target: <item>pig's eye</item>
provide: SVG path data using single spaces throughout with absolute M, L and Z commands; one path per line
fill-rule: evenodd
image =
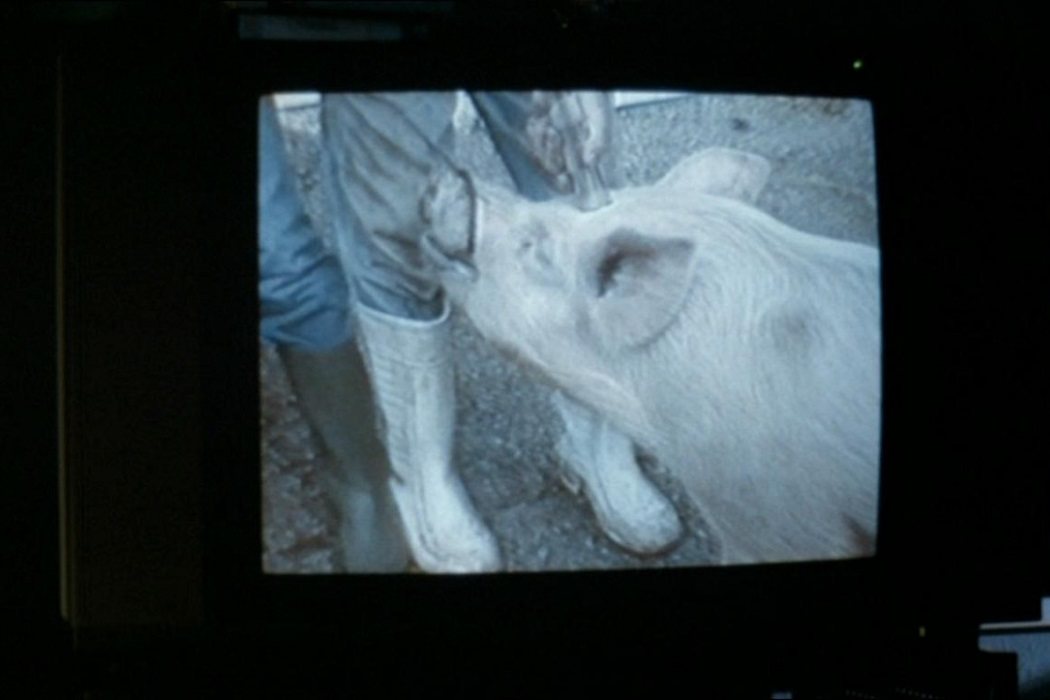
M 520 242 L 518 250 L 520 255 L 532 261 L 544 266 L 549 266 L 551 262 L 549 250 L 549 236 L 543 231 L 531 232 Z
M 529 237 L 520 242 L 518 246 L 518 256 L 520 260 L 527 261 L 535 257 L 537 247 L 536 242 L 533 238 Z
M 535 281 L 554 284 L 558 277 L 552 260 L 550 247 L 551 243 L 549 237 L 545 231 L 531 233 L 521 240 L 518 246 L 519 259 L 524 269 Z

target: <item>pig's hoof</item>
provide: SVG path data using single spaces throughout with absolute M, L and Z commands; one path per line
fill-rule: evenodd
M 563 437 L 558 444 L 557 450 L 565 466 L 561 473 L 563 481 L 573 493 L 584 492 L 604 533 L 619 546 L 636 554 L 653 555 L 669 550 L 681 537 L 683 529 L 674 506 L 651 482 L 639 468 L 633 454 L 604 454 L 602 459 L 587 460 L 576 452 L 567 438 Z

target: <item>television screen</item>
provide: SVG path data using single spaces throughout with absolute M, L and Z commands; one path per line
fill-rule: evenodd
M 599 92 L 281 93 L 260 99 L 259 234 L 262 570 L 269 574 L 369 572 L 474 573 L 688 567 L 865 558 L 876 552 L 881 432 L 881 297 L 873 116 L 869 101 L 839 97 L 627 91 Z

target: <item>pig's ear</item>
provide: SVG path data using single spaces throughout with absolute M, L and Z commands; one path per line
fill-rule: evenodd
M 751 204 L 755 202 L 767 181 L 771 167 L 766 159 L 757 155 L 723 147 L 712 147 L 690 156 L 678 163 L 657 185 L 687 196 L 700 192 L 736 199 Z
M 594 297 L 590 322 L 591 329 L 601 346 L 613 350 L 645 344 L 660 334 L 677 316 L 691 284 L 695 244 L 687 239 L 663 239 L 650 237 L 629 229 L 621 229 L 607 237 L 598 248 L 589 270 L 589 285 Z

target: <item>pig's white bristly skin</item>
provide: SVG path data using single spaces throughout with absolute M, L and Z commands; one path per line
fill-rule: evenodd
M 681 479 L 719 534 L 726 563 L 836 558 L 870 553 L 876 528 L 880 417 L 881 348 L 878 251 L 872 247 L 804 234 L 738 200 L 712 194 L 710 171 L 694 155 L 653 186 L 618 190 L 610 207 L 586 214 L 559 203 L 527 203 L 490 187 L 480 190 L 475 260 L 480 274 L 475 283 L 450 282 L 449 291 L 484 335 L 569 394 L 598 410 Z M 618 232 L 648 245 L 644 264 L 626 270 L 611 291 L 599 295 L 594 276 L 611 236 Z

